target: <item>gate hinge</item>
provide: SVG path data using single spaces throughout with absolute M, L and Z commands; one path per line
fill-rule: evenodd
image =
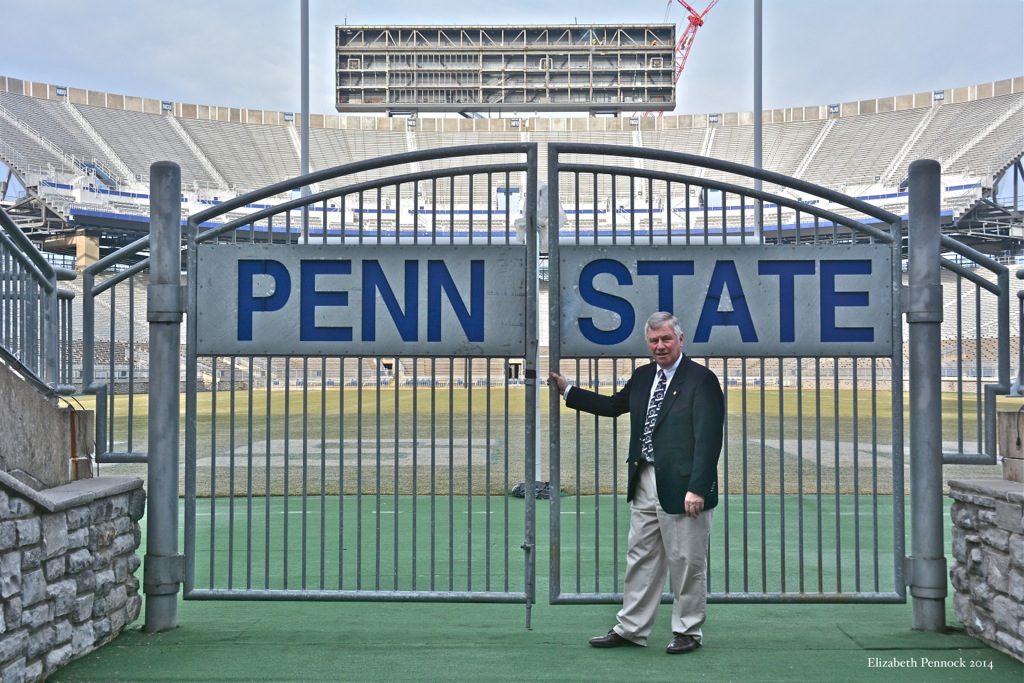
M 945 557 L 930 558 L 909 556 L 904 558 L 905 584 L 910 587 L 910 594 L 915 597 L 928 598 L 944 598 L 947 594 L 947 566 Z
M 906 314 L 908 323 L 942 322 L 943 318 L 942 303 L 942 287 L 939 283 L 935 285 L 906 285 L 901 287 L 901 307 Z
M 164 556 L 148 555 L 144 556 L 144 567 L 143 586 L 145 595 L 159 595 L 176 594 L 184 578 L 184 556 L 180 554 Z
M 185 308 L 186 294 L 185 286 L 174 284 L 149 284 L 147 288 L 147 322 L 181 322 Z

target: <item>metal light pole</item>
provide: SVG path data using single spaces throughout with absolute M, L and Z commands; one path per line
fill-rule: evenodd
M 754 91 L 753 95 L 754 121 L 754 166 L 759 169 L 763 168 L 762 157 L 763 108 L 762 100 L 762 0 L 755 0 L 754 7 L 754 34 L 753 38 L 754 60 Z M 759 178 L 754 180 L 754 189 L 760 191 L 762 187 L 762 182 Z M 760 228 L 760 210 L 757 214 L 758 222 Z
M 300 21 L 300 81 L 301 85 L 300 122 L 300 164 L 299 173 L 304 176 L 309 173 L 309 48 L 308 40 L 309 30 L 309 11 L 308 0 L 301 0 Z M 309 243 L 309 205 L 302 205 L 302 242 Z M 309 185 L 303 185 L 300 189 L 300 196 L 305 197 L 310 196 L 311 192 Z M 324 220 L 324 228 L 326 231 L 326 214 Z
M 300 138 L 300 175 L 305 175 L 309 173 L 309 40 L 309 7 L 308 0 L 301 0 L 301 17 L 300 22 L 301 26 L 300 49 L 301 55 L 300 62 L 301 102 L 300 121 L 301 125 Z M 309 186 L 303 186 L 301 191 L 303 196 L 307 196 L 310 192 Z

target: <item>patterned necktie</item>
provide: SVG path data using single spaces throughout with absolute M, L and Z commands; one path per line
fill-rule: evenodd
M 666 387 L 666 376 L 663 370 L 659 368 L 657 385 L 649 403 L 642 440 L 642 457 L 649 462 L 654 462 L 652 434 L 665 393 Z

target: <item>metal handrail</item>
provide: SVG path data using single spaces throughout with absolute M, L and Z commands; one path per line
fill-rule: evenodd
M 45 258 L 32 241 L 28 239 L 18 225 L 4 210 L 0 209 L 0 245 L 24 271 L 33 284 L 40 289 L 38 304 L 34 304 L 27 320 L 21 322 L 21 326 L 31 328 L 31 336 L 26 343 L 27 356 L 21 359 L 25 366 L 53 390 L 62 393 L 73 393 L 73 388 L 68 384 L 70 368 L 67 364 L 61 364 L 60 359 L 69 357 L 70 338 L 61 323 L 65 319 L 70 327 L 70 303 L 73 298 L 67 291 L 58 289 L 56 282 L 74 280 L 77 274 L 64 268 L 56 268 Z
M 986 279 L 973 270 L 946 259 L 940 259 L 941 266 L 979 286 L 997 297 L 997 383 L 984 385 L 984 450 L 977 453 L 943 452 L 943 464 L 967 464 L 990 465 L 997 463 L 997 425 L 996 398 L 1011 392 L 1009 334 L 1009 268 L 988 256 L 943 234 L 940 238 L 941 248 L 965 258 L 996 276 L 996 282 Z
M 21 255 L 31 263 L 41 284 L 46 290 L 48 294 L 53 292 L 55 288 L 54 282 L 58 278 L 54 268 L 40 253 L 32 241 L 28 239 L 14 220 L 4 211 L 0 209 L 0 225 L 6 233 L 16 249 L 15 253 Z

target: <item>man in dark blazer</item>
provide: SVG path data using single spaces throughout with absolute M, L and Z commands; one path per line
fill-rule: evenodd
M 571 408 L 610 418 L 629 412 L 631 425 L 628 458 L 627 500 L 632 504 L 622 609 L 617 614 L 618 623 L 606 634 L 589 640 L 594 648 L 647 644 L 668 572 L 673 596 L 672 629 L 674 636 L 666 651 L 672 654 L 692 652 L 700 646 L 706 613 L 706 562 L 712 512 L 718 501 L 717 465 L 723 442 L 724 399 L 717 375 L 682 354 L 684 336 L 674 314 L 659 311 L 650 316 L 645 327 L 646 341 L 654 362 L 638 367 L 624 387 L 613 395 L 603 395 L 573 386 L 561 374 L 551 371 L 550 378 Z

